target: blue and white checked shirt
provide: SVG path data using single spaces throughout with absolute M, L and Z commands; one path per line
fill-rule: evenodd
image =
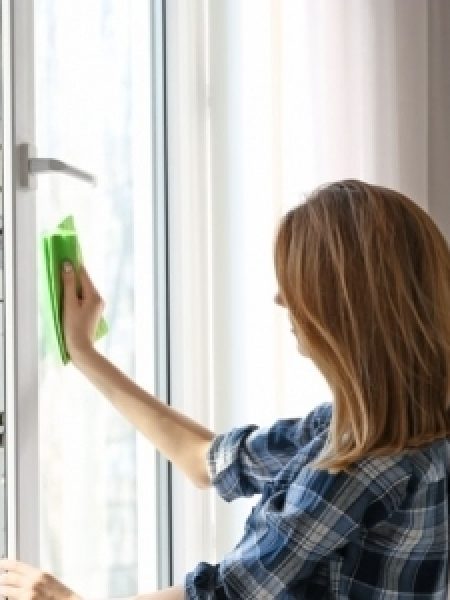
M 280 419 L 270 427 L 244 426 L 216 436 L 211 443 L 207 456 L 213 483 L 218 493 L 228 502 L 241 496 L 262 495 L 246 521 L 244 534 L 239 544 L 216 565 L 202 562 L 184 578 L 186 597 L 190 599 L 282 599 L 441 600 L 447 599 L 448 573 L 449 520 L 447 440 L 441 439 L 410 454 L 365 459 L 359 462 L 356 473 L 331 475 L 309 468 L 308 464 L 324 445 L 331 417 L 332 404 L 320 404 L 304 418 Z

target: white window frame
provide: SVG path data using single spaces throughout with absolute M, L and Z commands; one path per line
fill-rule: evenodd
M 18 187 L 18 165 L 17 146 L 23 142 L 34 144 L 33 69 L 20 69 L 20 65 L 32 65 L 33 49 L 33 17 L 32 4 L 22 0 L 2 0 L 3 141 L 3 153 L 4 269 L 5 395 L 6 423 L 7 555 L 19 557 L 26 562 L 38 563 L 39 499 L 38 427 L 29 425 L 38 424 L 37 322 L 36 305 L 37 297 L 35 269 L 36 259 L 35 192 Z
M 166 91 L 167 103 L 167 164 L 169 249 L 170 365 L 171 404 L 177 409 L 208 428 L 214 431 L 213 330 L 213 307 L 212 239 L 210 178 L 209 101 L 209 41 L 208 36 L 209 0 L 175 0 L 166 3 L 167 47 Z M 182 473 L 174 469 L 172 474 L 173 516 L 173 567 L 174 583 L 181 584 L 186 572 L 193 570 L 199 561 L 216 562 L 215 490 L 198 490 Z
M 19 186 L 18 169 L 19 165 L 18 148 L 21 143 L 35 144 L 34 100 L 34 2 L 30 0 L 3 0 L 1 4 L 2 30 L 2 93 L 4 264 L 3 281 L 4 299 L 3 325 L 4 335 L 6 434 L 6 552 L 8 557 L 14 557 L 34 565 L 39 565 L 39 514 L 38 343 L 36 263 L 36 192 Z M 154 258 L 153 273 L 157 295 L 154 304 L 154 320 L 150 327 L 155 327 L 155 395 L 169 403 L 169 362 L 167 293 L 167 201 L 165 86 L 165 0 L 153 0 L 151 18 L 153 96 L 149 108 L 152 112 L 154 183 L 153 230 Z M 171 585 L 173 580 L 171 530 L 171 476 L 169 463 L 157 453 L 156 457 L 158 497 L 155 515 L 151 515 L 158 541 L 156 585 L 161 588 Z M 138 475 L 143 472 L 141 459 L 146 453 L 142 439 L 138 439 Z M 138 552 L 147 562 L 148 554 L 138 541 Z M 138 506 L 138 519 L 150 520 Z M 138 582 L 144 578 L 144 569 L 139 567 Z

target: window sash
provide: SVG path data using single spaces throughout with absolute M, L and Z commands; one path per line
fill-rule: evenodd
M 37 239 L 36 228 L 35 191 L 19 187 L 17 146 L 21 143 L 35 144 L 34 53 L 34 18 L 33 3 L 26 0 L 3 0 L 2 5 L 2 92 L 4 260 L 3 284 L 4 290 L 4 342 L 6 425 L 6 551 L 7 555 L 35 565 L 39 565 L 39 498 L 38 367 L 37 286 L 35 269 Z M 168 391 L 169 372 L 168 349 L 168 321 L 165 316 L 167 297 L 167 227 L 165 223 L 167 211 L 164 91 L 165 71 L 164 53 L 165 35 L 164 0 L 155 0 L 152 4 L 151 26 L 152 46 L 152 86 L 149 110 L 153 122 L 154 192 L 153 222 L 154 262 L 149 269 L 149 278 L 153 276 L 156 293 L 154 319 L 148 328 L 156 328 L 155 368 L 155 394 L 164 401 L 170 402 Z M 157 563 L 157 586 L 162 587 L 172 584 L 171 553 L 170 468 L 164 458 L 157 456 L 157 487 L 159 491 L 156 514 L 149 515 L 148 494 L 144 485 L 138 489 L 138 524 L 154 524 L 158 540 L 156 557 L 149 557 L 143 540 L 138 541 L 140 564 L 138 582 L 144 580 L 149 559 Z M 137 446 L 138 478 L 145 478 L 149 456 L 148 443 L 138 435 Z M 144 364 L 137 364 L 138 373 L 144 374 Z

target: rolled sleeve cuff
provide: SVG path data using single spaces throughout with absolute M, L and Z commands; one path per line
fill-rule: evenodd
M 227 433 L 217 435 L 213 440 L 207 452 L 207 462 L 210 474 L 211 481 L 219 495 L 227 502 L 244 495 L 250 495 L 253 490 L 247 490 L 243 484 L 239 454 L 241 445 L 244 439 L 253 431 L 258 428 L 256 425 L 248 425 L 236 428 Z
M 205 562 L 200 562 L 194 570 L 188 573 L 185 578 L 185 598 L 189 600 L 226 600 L 226 596 L 223 587 L 219 581 L 219 566 L 210 564 Z

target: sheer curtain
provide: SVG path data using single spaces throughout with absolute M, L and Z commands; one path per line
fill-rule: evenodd
M 298 355 L 285 313 L 272 302 L 276 291 L 272 254 L 274 230 L 281 215 L 318 184 L 351 176 L 400 190 L 428 209 L 431 188 L 434 202 L 444 212 L 445 202 L 440 194 L 447 170 L 440 168 L 440 181 L 428 166 L 435 137 L 429 137 L 430 105 L 442 92 L 439 73 L 434 73 L 432 98 L 429 61 L 436 44 L 441 44 L 441 57 L 448 38 L 438 26 L 445 3 L 422 0 L 254 0 L 222 2 L 198 0 L 189 4 L 174 0 L 168 14 L 169 185 L 172 240 L 171 312 L 172 316 L 173 404 L 218 433 L 249 422 L 264 425 L 284 416 L 303 416 L 320 402 L 331 401 L 330 391 L 311 361 Z M 197 491 L 175 472 L 175 578 L 177 582 L 201 560 L 216 562 L 242 537 L 244 521 L 256 498 L 238 500 L 228 505 L 213 493 Z

